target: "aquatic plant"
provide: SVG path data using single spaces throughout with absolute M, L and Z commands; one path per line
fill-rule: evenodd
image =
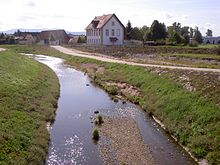
M 103 122 L 104 122 L 102 116 L 100 115 L 97 116 L 97 121 L 100 126 Z
M 98 141 L 99 139 L 99 133 L 98 129 L 95 128 L 93 131 L 92 135 L 94 140 Z

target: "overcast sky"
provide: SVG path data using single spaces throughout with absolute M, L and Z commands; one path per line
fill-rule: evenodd
M 18 28 L 40 29 L 45 28 L 59 28 L 74 32 L 84 31 L 85 28 L 95 16 L 106 14 L 115 13 L 125 26 L 130 19 L 132 26 L 136 26 L 140 27 L 144 25 L 150 26 L 155 19 L 165 23 L 167 26 L 172 24 L 174 22 L 180 22 L 183 26 L 187 25 L 193 27 L 198 26 L 203 35 L 206 33 L 207 28 L 212 29 L 214 34 L 220 36 L 220 0 L 0 0 L 0 31 Z

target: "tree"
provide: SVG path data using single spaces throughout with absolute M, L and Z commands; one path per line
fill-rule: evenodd
M 132 27 L 130 20 L 129 20 L 126 27 L 126 36 L 129 41 L 131 39 L 131 35 L 130 37 L 131 33 L 130 35 L 131 32 L 133 28 Z
M 194 40 L 198 42 L 198 43 L 202 43 L 203 41 L 202 35 L 197 26 L 194 30 Z
M 181 28 L 181 32 L 180 33 L 183 38 L 182 43 L 187 44 L 189 43 L 190 36 L 189 27 L 187 26 L 185 26 Z
M 175 44 L 176 40 L 175 42 L 174 35 L 175 34 L 174 27 L 172 26 L 168 26 L 167 29 L 167 39 L 170 45 L 171 42 L 171 44 Z
M 18 29 L 14 34 L 16 36 L 21 36 L 22 32 Z
M 150 28 L 145 25 L 140 29 L 142 36 L 142 40 L 147 41 L 145 40 L 149 40 L 148 37 L 149 32 L 150 34 Z
M 5 37 L 4 33 L 1 33 L 0 38 L 2 40 L 6 39 L 5 38 Z
M 151 34 L 151 39 L 157 41 L 155 40 L 165 39 L 166 37 L 166 27 L 164 23 L 160 23 L 156 20 L 154 20 L 150 28 Z
M 181 24 L 176 22 L 175 23 L 174 21 L 173 26 L 175 32 L 180 34 L 181 30 Z
M 140 29 L 141 28 L 135 27 L 134 27 L 130 33 L 130 38 L 136 40 L 143 40 L 143 35 Z
M 190 38 L 193 38 L 194 34 L 194 31 L 192 27 L 190 27 L 190 33 L 189 31 L 190 35 L 189 33 Z
M 212 37 L 213 35 L 212 34 L 212 30 L 208 29 L 207 28 L 206 36 L 208 36 Z
M 179 33 L 175 32 L 173 37 L 177 44 L 180 44 L 182 41 L 181 35 Z
M 85 43 L 86 42 L 85 37 L 86 36 L 79 36 L 77 42 L 78 43 Z

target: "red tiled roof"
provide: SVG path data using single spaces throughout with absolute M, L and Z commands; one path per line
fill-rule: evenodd
M 122 23 L 120 21 L 116 16 L 115 14 L 107 14 L 109 15 L 97 16 L 96 16 L 88 26 L 87 26 L 85 30 L 96 28 L 99 29 L 103 27 L 114 15 L 116 18 L 122 25 L 124 27 Z

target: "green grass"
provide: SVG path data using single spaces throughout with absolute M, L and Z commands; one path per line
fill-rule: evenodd
M 49 139 L 49 134 L 46 128 L 46 122 L 50 122 L 54 120 L 56 107 L 57 98 L 59 93 L 59 84 L 56 75 L 47 67 L 35 61 L 22 56 L 12 51 L 6 51 L 4 52 L 0 52 L 0 121 L 0 164 L 42 164 L 46 156 Z
M 62 55 L 66 55 L 65 54 L 58 51 L 48 46 L 40 45 L 1 45 L 0 47 L 4 48 L 9 49 L 17 53 L 26 53 L 35 54 L 52 55 L 58 57 L 62 57 Z
M 63 57 L 69 65 L 85 71 L 87 70 L 85 68 L 81 68 L 81 64 L 90 63 L 94 63 L 105 68 L 104 74 L 88 72 L 91 77 L 95 77 L 95 81 L 102 87 L 106 87 L 106 81 L 124 82 L 134 86 L 138 87 L 141 93 L 142 97 L 137 97 L 127 96 L 127 99 L 132 100 L 139 104 L 147 113 L 156 115 L 165 125 L 170 133 L 176 137 L 180 143 L 188 147 L 196 158 L 206 158 L 212 164 L 220 164 L 220 108 L 213 102 L 202 95 L 202 94 L 190 92 L 186 90 L 179 84 L 171 80 L 152 73 L 141 67 L 124 65 L 122 64 L 108 63 L 99 61 L 92 59 L 83 58 L 70 56 L 59 53 L 58 51 L 52 52 L 50 48 L 43 47 L 45 48 L 40 50 L 41 54 L 45 54 Z M 39 52 L 38 50 L 33 51 L 30 49 L 35 49 L 34 47 L 30 48 L 26 51 L 30 53 Z M 18 51 L 20 51 L 18 46 Z
M 216 45 L 210 44 L 201 44 L 197 47 L 202 48 L 216 48 Z

